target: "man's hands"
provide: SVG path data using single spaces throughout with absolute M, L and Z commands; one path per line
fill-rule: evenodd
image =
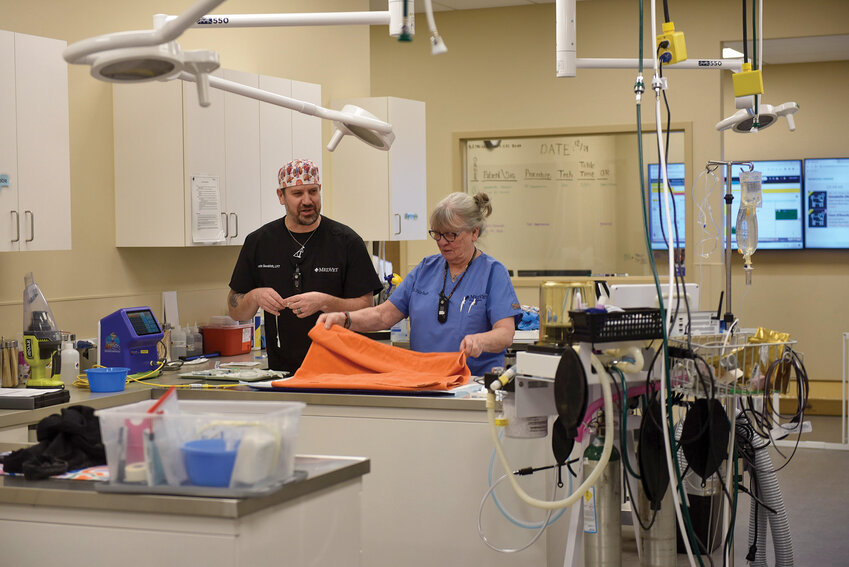
M 231 308 L 236 309 L 244 302 L 254 302 L 266 312 L 277 315 L 285 309 L 291 309 L 297 317 L 304 318 L 325 310 L 325 306 L 330 296 L 320 292 L 308 292 L 283 298 L 271 287 L 254 288 L 246 294 L 231 293 L 229 300 Z
M 318 312 L 322 312 L 326 310 L 326 306 L 330 297 L 329 295 L 321 292 L 308 292 L 287 297 L 283 301 L 283 307 L 291 309 L 296 316 L 300 318 L 308 317 Z

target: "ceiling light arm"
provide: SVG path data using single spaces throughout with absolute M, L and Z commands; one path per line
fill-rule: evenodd
M 699 69 L 728 70 L 738 73 L 742 68 L 742 59 L 730 59 L 726 58 L 716 59 L 698 59 L 692 58 L 673 64 L 663 64 L 664 69 Z M 574 62 L 575 68 L 602 69 L 639 69 L 639 58 L 575 58 Z M 643 59 L 643 66 L 648 67 L 653 67 L 653 59 Z
M 392 133 L 392 127 L 385 122 L 366 117 L 329 109 L 313 104 L 245 85 L 232 81 L 213 76 L 208 76 L 208 83 L 210 87 L 244 96 L 279 106 L 305 114 L 369 129 L 384 134 Z M 183 72 L 177 77 L 183 81 L 196 82 L 197 78 L 193 73 Z
M 222 28 L 276 27 L 319 26 L 346 25 L 389 25 L 391 19 L 389 11 L 362 11 L 356 12 L 293 13 L 289 14 L 225 14 L 203 15 L 195 20 L 190 27 L 203 29 Z M 168 23 L 180 16 L 166 15 Z
M 150 30 L 119 32 L 98 36 L 79 41 L 67 47 L 63 54 L 66 61 L 73 64 L 91 64 L 89 57 L 96 53 L 124 48 L 156 46 L 176 40 L 182 33 L 207 13 L 221 4 L 226 0 L 199 0 L 181 15 L 169 20 L 162 25 Z

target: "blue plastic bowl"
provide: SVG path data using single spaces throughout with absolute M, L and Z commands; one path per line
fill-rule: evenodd
M 126 378 L 130 368 L 122 367 L 108 367 L 106 368 L 92 368 L 84 370 L 86 371 L 90 392 L 116 392 L 125 390 Z
M 187 442 L 182 446 L 182 450 L 187 473 L 192 484 L 201 486 L 224 487 L 229 487 L 236 458 L 238 443 L 228 448 L 227 443 L 224 439 L 216 438 L 214 439 L 200 439 Z

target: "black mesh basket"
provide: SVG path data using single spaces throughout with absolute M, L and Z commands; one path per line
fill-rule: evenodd
M 627 308 L 621 312 L 594 313 L 583 311 L 569 311 L 573 326 L 572 342 L 588 342 L 597 343 L 622 341 L 659 339 L 663 337 L 662 321 L 659 308 Z

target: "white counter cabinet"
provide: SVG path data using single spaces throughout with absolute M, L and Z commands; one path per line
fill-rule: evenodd
M 423 102 L 392 97 L 376 97 L 334 100 L 332 104 L 333 109 L 342 109 L 345 104 L 352 104 L 360 107 L 393 126 L 396 138 L 390 150 L 383 152 L 350 137 L 345 137 L 333 153 L 333 218 L 349 226 L 367 241 L 400 241 L 425 239 L 428 219 L 426 188 L 426 131 L 425 106 Z
M 71 250 L 71 243 L 69 115 L 67 65 L 62 58 L 65 41 L 0 30 L 0 161 L 0 251 Z
M 115 85 L 113 94 L 116 198 L 116 246 L 193 246 L 206 244 L 241 245 L 246 235 L 266 222 L 281 216 L 282 208 L 276 195 L 278 169 L 297 154 L 321 161 L 321 119 L 303 116 L 284 108 L 216 89 L 210 87 L 211 106 L 204 108 L 198 104 L 195 83 L 172 81 L 167 83 L 154 82 L 135 85 Z M 213 242 L 196 242 L 193 233 L 193 184 L 195 179 L 207 179 L 218 189 L 220 229 Z M 321 86 L 231 70 L 218 70 L 214 76 L 321 105 Z

